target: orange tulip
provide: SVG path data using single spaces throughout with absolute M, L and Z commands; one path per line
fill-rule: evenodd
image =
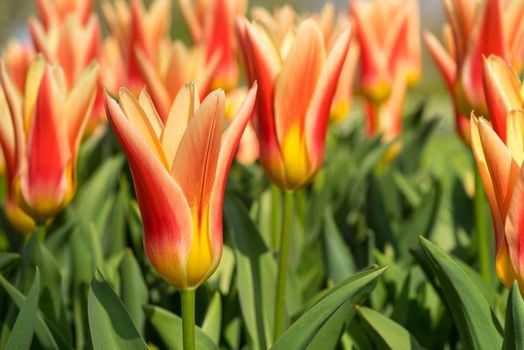
M 324 153 L 326 130 L 328 125 L 330 108 L 338 80 L 350 44 L 351 32 L 349 28 L 340 36 L 327 56 L 320 27 L 311 19 L 304 21 L 297 30 L 296 38 L 286 51 L 282 52 L 264 28 L 257 24 L 253 24 L 241 18 L 237 23 L 237 32 L 243 52 L 243 57 L 249 81 L 256 80 L 260 86 L 257 104 L 256 128 L 260 144 L 260 161 L 268 177 L 284 190 L 293 190 L 304 186 L 311 181 L 322 165 Z
M 361 54 L 360 81 L 360 88 L 365 97 L 378 105 L 387 99 L 391 93 L 396 74 L 401 70 L 405 71 L 408 87 L 414 84 L 419 80 L 421 72 L 420 45 L 419 39 L 420 31 L 418 4 L 416 0 L 375 0 L 371 2 L 353 1 L 351 7 Z
M 36 0 L 39 16 L 41 19 L 45 28 L 47 29 L 55 25 L 59 24 L 71 15 L 76 17 L 77 20 L 84 24 L 88 21 L 92 11 L 92 0 Z
M 42 223 L 53 217 L 71 201 L 76 189 L 76 160 L 81 139 L 95 97 L 98 68 L 95 64 L 90 66 L 82 75 L 77 84 L 68 91 L 63 78 L 64 72 L 57 66 L 49 65 L 40 54 L 34 59 L 28 72 L 23 93 L 18 90 L 3 63 L 0 70 L 1 85 L 4 91 L 8 106 L 9 117 L 5 116 L 5 107 L 2 119 L 12 121 L 1 125 L 2 135 L 13 135 L 9 137 L 3 137 L 2 148 L 7 161 L 10 196 L 18 206 L 35 220 Z
M 401 134 L 402 130 L 402 124 L 403 108 L 407 87 L 407 77 L 403 74 L 397 74 L 393 87 L 392 93 L 387 100 L 378 106 L 369 101 L 365 101 L 365 105 L 367 110 L 367 134 L 371 136 L 373 135 L 382 134 L 382 140 L 385 142 L 391 142 Z M 386 160 L 394 158 L 400 150 L 400 143 L 395 143 L 386 155 Z
M 247 7 L 247 0 L 221 0 L 197 1 L 191 4 L 190 0 L 179 0 L 181 10 L 189 29 L 194 45 L 203 45 L 206 49 L 206 57 L 207 61 L 213 60 L 214 56 L 218 55 L 218 66 L 213 78 L 212 88 L 221 88 L 228 90 L 236 86 L 239 76 L 236 58 L 237 46 L 234 33 L 234 21 L 237 16 L 244 15 Z
M 492 54 L 498 55 L 511 64 L 513 68 L 519 71 L 522 64 L 521 58 L 524 47 L 524 3 L 520 1 L 490 0 L 479 1 L 461 0 L 443 1 L 449 23 L 444 26 L 444 35 L 445 49 L 431 33 L 425 32 L 424 37 L 427 46 L 445 81 L 455 106 L 457 130 L 467 142 L 469 137 L 466 117 L 473 110 L 483 114 L 487 112 L 482 83 L 482 77 L 483 57 Z
M 521 291 L 524 291 L 524 286 L 523 282 L 524 270 L 521 262 L 522 252 L 520 248 L 522 244 L 522 212 L 524 177 L 522 163 L 524 159 L 524 114 L 522 110 L 508 112 L 506 117 L 507 125 L 507 140 L 505 144 L 492 128 L 486 120 L 471 115 L 471 144 L 490 206 L 496 237 L 496 270 L 499 277 L 505 286 L 510 287 L 517 277 Z
M 173 44 L 166 42 L 164 47 L 159 54 L 160 65 L 148 60 L 145 54 L 138 48 L 136 52 L 141 71 L 147 85 L 153 101 L 161 119 L 165 122 L 170 111 L 171 103 L 174 99 L 181 88 L 190 81 L 194 81 L 200 88 L 200 98 L 207 96 L 211 89 L 212 78 L 217 66 L 218 60 L 218 56 L 213 60 L 206 63 L 205 51 L 203 47 L 186 48 L 183 43 L 176 40 Z
M 33 18 L 29 20 L 29 27 L 32 39 L 37 52 L 42 53 L 45 58 L 50 62 L 61 66 L 64 73 L 65 82 L 68 89 L 77 82 L 84 70 L 91 62 L 97 58 L 100 50 L 101 34 L 100 26 L 97 18 L 93 15 L 89 19 L 85 26 L 74 17 L 68 17 L 63 24 L 58 25 L 54 25 L 46 29 L 37 19 Z
M 170 115 L 164 124 L 160 119 L 147 93 L 143 90 L 138 99 L 127 89 L 121 89 L 118 103 L 106 94 L 105 100 L 109 121 L 129 162 L 143 222 L 145 250 L 152 264 L 161 276 L 172 285 L 181 290 L 194 289 L 204 282 L 215 270 L 220 260 L 222 248 L 222 209 L 225 184 L 230 165 L 241 136 L 249 120 L 255 100 L 256 86 L 252 88 L 234 120 L 227 130 L 223 132 L 225 96 L 221 89 L 210 93 L 200 104 L 198 94 L 193 84 L 182 88 L 174 100 Z
M 290 38 L 296 25 L 297 15 L 294 9 L 289 5 L 284 5 L 281 7 L 277 7 L 271 12 L 264 8 L 256 6 L 251 11 L 251 16 L 252 20 L 258 22 L 265 28 L 268 33 L 271 33 L 273 40 L 281 47 L 286 40 Z
M 115 0 L 111 2 L 107 1 L 102 3 L 102 8 L 105 19 L 108 24 L 110 31 L 119 44 L 121 53 L 125 67 L 125 85 L 129 87 L 134 93 L 138 93 L 144 85 L 144 79 L 141 73 L 140 65 L 136 56 L 136 51 L 140 50 L 147 59 L 157 65 L 159 64 L 159 53 L 163 47 L 163 42 L 167 41 L 171 23 L 171 2 L 168 0 L 156 0 L 152 1 L 148 8 L 145 8 L 142 0 L 131 0 L 130 7 L 125 0 Z

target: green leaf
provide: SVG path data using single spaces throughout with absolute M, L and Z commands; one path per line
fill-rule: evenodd
M 420 240 L 421 245 L 428 259 L 430 264 L 440 283 L 443 294 L 452 314 L 464 347 L 474 349 L 499 349 L 502 344 L 502 337 L 499 331 L 500 327 L 497 323 L 496 318 L 493 314 L 487 301 L 478 288 L 463 269 L 450 257 L 439 248 L 421 236 Z
M 54 337 L 47 325 L 44 321 L 45 316 L 39 311 L 36 316 L 35 332 L 37 337 L 41 344 L 45 349 L 71 349 L 66 340 L 64 340 L 60 334 L 55 332 L 55 334 L 60 342 L 60 347 L 56 342 Z M 16 305 L 19 309 L 24 303 L 26 299 L 26 296 L 10 283 L 0 274 L 0 283 L 6 292 Z
M 46 317 L 46 321 L 56 329 L 67 340 L 68 344 L 72 344 L 72 335 L 66 312 L 66 308 L 64 302 L 64 298 L 58 297 L 62 292 L 62 277 L 60 268 L 52 253 L 39 241 L 38 232 L 34 232 L 24 247 L 20 267 L 20 289 L 25 292 L 29 286 L 30 281 L 34 280 L 34 271 L 37 266 L 41 276 L 40 285 L 39 308 Z
M 151 305 L 145 305 L 144 310 L 147 318 L 162 340 L 165 344 L 167 348 L 175 350 L 183 350 L 182 340 L 183 336 L 182 331 L 182 320 L 179 316 L 159 307 Z M 206 349 L 204 350 L 212 349 L 214 350 L 219 348 L 214 343 L 199 327 L 195 327 L 195 335 L 196 349 Z
M 366 307 L 357 307 L 357 311 L 368 327 L 368 331 L 371 338 L 377 348 L 384 349 L 399 350 L 422 349 L 417 341 L 404 327 L 374 310 Z
M 37 267 L 33 282 L 28 294 L 20 309 L 18 316 L 13 327 L 6 346 L 6 349 L 22 350 L 30 348 L 33 338 L 35 327 L 40 287 L 40 275 Z
M 123 156 L 115 156 L 105 160 L 102 164 L 83 186 L 76 196 L 75 202 L 76 208 L 81 215 L 87 222 L 94 221 L 97 217 L 110 192 L 115 186 L 120 175 L 120 171 L 124 162 Z
M 6 252 L 1 252 L 0 255 L 0 271 L 4 270 L 5 269 L 15 262 L 19 261 L 20 259 L 20 255 L 16 253 Z
M 88 317 L 93 346 L 94 350 L 113 349 L 147 349 L 147 345 L 140 336 L 124 306 L 118 297 L 109 285 L 105 281 L 100 279 L 95 276 L 92 281 L 88 297 Z
M 121 292 L 122 300 L 127 309 L 132 320 L 138 330 L 142 334 L 145 320 L 142 307 L 148 302 L 148 291 L 147 286 L 143 278 L 141 270 L 139 265 L 131 250 L 127 249 L 123 258 L 120 264 L 121 288 Z
M 336 285 L 346 279 L 356 271 L 355 264 L 352 258 L 351 253 L 341 235 L 334 220 L 331 210 L 328 207 L 325 211 L 324 234 L 325 255 L 327 262 L 328 274 Z
M 266 246 L 246 210 L 238 200 L 226 197 L 224 204 L 224 212 L 234 248 L 236 261 L 236 276 L 239 289 L 239 297 L 242 314 L 250 339 L 255 349 L 267 349 L 272 339 L 273 322 L 274 294 L 277 266 L 271 251 Z
M 222 317 L 222 305 L 221 296 L 219 292 L 215 292 L 214 296 L 209 304 L 202 326 L 202 330 L 213 340 L 216 345 L 218 345 L 220 340 Z
M 515 281 L 508 296 L 506 310 L 505 331 L 503 349 L 506 350 L 515 350 L 524 349 L 524 301 L 519 291 L 517 283 Z
M 294 323 L 289 328 L 275 343 L 272 349 L 277 350 L 283 349 L 284 350 L 302 348 L 306 347 L 311 342 L 328 319 L 342 306 L 347 303 L 357 303 L 372 290 L 378 277 L 384 272 L 387 267 L 382 267 L 378 268 L 373 268 L 367 271 L 361 272 L 354 275 L 327 292 L 325 295 L 312 306 Z

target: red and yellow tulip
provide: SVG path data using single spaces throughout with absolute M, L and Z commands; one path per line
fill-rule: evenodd
M 161 119 L 165 122 L 170 111 L 171 104 L 180 89 L 186 84 L 193 80 L 200 88 L 200 98 L 205 97 L 210 92 L 213 75 L 217 67 L 218 59 L 217 55 L 212 61 L 206 61 L 205 50 L 203 47 L 199 47 L 187 48 L 180 40 L 173 43 L 165 42 L 164 47 L 159 54 L 159 58 L 160 64 L 151 62 L 139 48 L 136 52 L 138 61 L 149 92 Z
M 131 0 L 130 7 L 125 0 L 115 0 L 102 2 L 102 8 L 105 20 L 108 24 L 111 33 L 119 44 L 123 62 L 126 72 L 124 81 L 126 86 L 130 88 L 134 93 L 138 93 L 144 86 L 144 81 L 136 53 L 139 49 L 145 57 L 156 65 L 160 64 L 159 52 L 164 48 L 163 42 L 169 40 L 168 36 L 171 24 L 171 1 L 167 0 L 155 0 L 151 2 L 148 8 L 145 7 L 142 0 Z
M 194 45 L 206 47 L 206 59 L 208 62 L 215 59 L 214 57 L 218 55 L 218 64 L 212 82 L 212 88 L 222 88 L 227 90 L 234 88 L 238 81 L 239 77 L 238 66 L 236 58 L 237 50 L 237 44 L 234 32 L 235 17 L 244 15 L 247 7 L 247 0 L 222 0 L 196 1 L 192 3 L 190 0 L 179 0 L 181 10 L 189 29 Z
M 68 89 L 64 79 L 64 73 L 60 67 L 48 64 L 42 56 L 38 55 L 33 61 L 28 71 L 24 91 L 19 91 L 3 63 L 0 70 L 1 85 L 9 108 L 2 108 L 2 147 L 6 160 L 9 186 L 8 215 L 15 227 L 28 227 L 23 222 L 16 222 L 16 216 L 10 215 L 9 201 L 14 204 L 16 213 L 21 209 L 36 221 L 43 223 L 55 216 L 58 212 L 70 202 L 76 190 L 76 160 L 84 129 L 95 97 L 98 72 L 98 68 L 95 63 L 85 70 L 75 85 Z
M 360 89 L 363 95 L 369 100 L 379 104 L 387 99 L 391 93 L 397 73 L 402 70 L 407 78 L 408 87 L 414 84 L 419 80 L 421 74 L 419 9 L 417 0 L 375 0 L 371 2 L 356 1 L 352 3 L 351 8 L 356 30 L 356 34 L 360 48 Z
M 70 16 L 74 16 L 79 21 L 83 24 L 86 24 L 91 15 L 92 11 L 93 0 L 36 0 L 39 16 L 42 21 L 44 26 L 46 29 L 61 23 Z
M 524 239 L 522 223 L 522 205 L 524 201 L 524 176 L 522 164 L 524 157 L 524 114 L 522 110 L 510 111 L 506 117 L 507 124 L 507 140 L 505 144 L 486 120 L 472 116 L 471 121 L 471 145 L 479 170 L 490 206 L 496 237 L 496 271 L 503 284 L 510 287 L 514 280 L 518 278 L 520 289 L 524 292 L 524 272 L 521 260 L 523 255 L 520 248 Z
M 323 164 L 326 131 L 328 125 L 330 108 L 337 84 L 347 53 L 351 38 L 350 28 L 341 34 L 327 56 L 321 30 L 316 22 L 310 19 L 304 21 L 297 30 L 295 38 L 289 48 L 278 47 L 264 27 L 255 23 L 251 23 L 241 18 L 237 23 L 237 32 L 243 52 L 243 58 L 249 80 L 258 82 L 260 88 L 257 100 L 256 126 L 260 147 L 260 161 L 268 177 L 281 188 L 287 190 L 294 190 L 304 186 L 310 182 Z
M 224 92 L 220 90 L 213 91 L 200 103 L 196 87 L 192 84 L 182 88 L 175 98 L 170 114 L 164 124 L 160 118 L 146 92 L 142 91 L 138 99 L 127 89 L 121 89 L 118 102 L 106 94 L 105 100 L 109 121 L 129 162 L 143 222 L 145 250 L 152 264 L 161 276 L 172 285 L 181 290 L 194 289 L 204 282 L 215 270 L 220 260 L 222 249 L 222 206 L 227 175 L 237 146 L 250 117 L 255 100 L 256 86 L 251 89 L 229 128 L 223 133 L 225 102 Z
M 501 57 L 508 62 L 515 70 L 520 71 L 522 64 L 522 54 L 524 47 L 524 3 L 520 1 L 488 0 L 481 1 L 461 0 L 443 1 L 448 21 L 443 30 L 445 47 L 429 32 L 425 32 L 425 42 L 447 85 L 455 106 L 457 130 L 466 141 L 469 136 L 466 117 L 473 110 L 482 114 L 487 113 L 482 80 L 483 57 L 493 54 Z

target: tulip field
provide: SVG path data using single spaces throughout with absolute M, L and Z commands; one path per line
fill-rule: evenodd
M 439 5 L 444 15 L 437 31 L 420 17 L 434 1 L 418 0 L 352 0 L 342 6 L 318 1 L 318 11 L 304 10 L 296 0 L 292 4 L 241 0 L 37 0 L 13 2 L 0 3 L 0 24 L 10 18 L 5 9 L 12 6 L 15 18 L 33 8 L 15 35 L 1 41 L 0 60 L 0 349 L 181 349 L 323 349 L 449 349 L 524 350 L 524 88 L 524 0 L 443 0 Z

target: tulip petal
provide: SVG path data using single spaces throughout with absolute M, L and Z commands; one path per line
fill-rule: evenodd
M 77 82 L 65 101 L 64 114 L 66 116 L 67 120 L 68 137 L 73 157 L 75 157 L 81 141 L 85 127 L 89 118 L 98 87 L 98 75 L 99 69 L 97 64 L 93 64 L 87 68 Z
M 505 44 L 502 13 L 502 0 L 484 1 L 480 22 L 475 33 L 472 33 L 472 46 L 465 59 L 462 74 L 462 82 L 464 87 L 464 91 L 470 102 L 473 106 L 478 106 L 482 104 L 483 98 L 482 77 L 483 55 L 494 54 L 506 58 L 508 54 Z
M 424 39 L 426 46 L 431 54 L 432 58 L 440 72 L 443 77 L 449 91 L 453 91 L 456 78 L 456 66 L 455 62 L 452 57 L 444 48 L 438 41 L 433 34 L 429 32 L 424 32 Z
M 513 110 L 508 113 L 507 118 L 507 145 L 511 153 L 513 159 L 521 166 L 522 166 L 524 159 L 524 112 L 521 110 Z
M 304 128 L 305 116 L 312 98 L 315 92 L 318 80 L 324 65 L 325 51 L 321 31 L 312 19 L 303 22 L 299 28 L 295 42 L 284 62 L 276 83 L 274 101 L 275 125 L 277 137 L 280 144 L 284 144 L 286 136 L 291 128 L 298 128 L 303 136 Z M 338 73 L 334 82 L 333 93 L 335 89 Z
M 131 92 L 125 88 L 121 88 L 119 94 L 120 104 L 128 119 L 140 133 L 149 146 L 154 151 L 158 158 L 167 169 L 167 162 L 160 143 L 147 115 Z
M 281 68 L 281 60 L 278 50 L 266 31 L 261 27 L 255 24 L 251 24 L 244 19 L 237 20 L 237 31 L 240 41 L 244 44 L 240 46 L 243 50 L 245 62 L 250 79 L 256 79 L 259 86 L 257 100 L 257 107 L 255 125 L 261 146 L 260 159 L 265 169 L 272 169 L 272 172 L 267 172 L 268 176 L 272 177 L 272 181 L 277 182 L 284 178 L 284 170 L 282 166 L 282 156 L 280 147 L 278 143 L 276 134 L 273 107 L 273 98 L 275 81 Z M 278 176 L 273 176 L 272 173 L 279 174 Z M 254 80 L 249 81 L 252 84 Z
M 9 76 L 6 70 L 5 64 L 2 62 L 0 65 L 0 76 L 3 92 L 4 93 L 9 110 L 9 115 L 11 119 L 11 124 L 13 129 L 14 141 L 14 151 L 13 155 L 15 168 L 11 169 L 12 173 L 11 181 L 21 164 L 22 159 L 25 159 L 26 139 L 24 129 L 22 111 L 22 97 Z
M 506 116 L 509 111 L 515 109 L 521 109 L 523 102 L 520 92 L 520 84 L 519 79 L 513 70 L 502 58 L 492 55 L 484 59 L 483 80 L 484 92 L 494 130 L 500 136 L 503 141 L 506 139 Z
M 154 131 L 156 138 L 160 140 L 164 127 L 161 119 L 156 110 L 153 102 L 146 89 L 144 88 L 140 93 L 138 101 L 140 105 L 144 111 Z
M 518 178 L 514 187 L 505 227 L 506 238 L 513 267 L 519 276 L 524 276 L 524 195 L 524 167 L 521 167 Z
M 68 142 L 66 125 L 63 121 L 62 109 L 65 97 L 60 89 L 53 72 L 53 67 L 48 66 L 45 70 L 39 88 L 36 101 L 34 115 L 31 121 L 28 138 L 27 168 L 22 175 L 21 189 L 24 200 L 28 205 L 34 217 L 44 219 L 55 214 L 60 207 L 68 189 L 67 167 L 71 159 L 71 150 Z
M 210 202 L 209 223 L 210 227 L 209 232 L 214 232 L 218 234 L 211 236 L 211 240 L 212 251 L 221 252 L 222 246 L 222 214 L 223 198 L 227 180 L 227 176 L 235 153 L 243 133 L 249 121 L 255 103 L 257 91 L 256 82 L 248 93 L 245 99 L 227 130 L 226 130 L 222 139 L 216 172 L 212 189 Z M 215 254 L 216 264 L 220 258 L 220 254 Z
M 6 167 L 6 174 L 9 185 L 14 177 L 16 168 L 15 147 L 15 135 L 13 123 L 7 100 L 3 90 L 0 85 L 0 143 Z
M 200 104 L 198 94 L 198 90 L 193 82 L 182 87 L 176 97 L 171 108 L 165 127 L 161 136 L 161 143 L 168 162 L 168 169 L 172 169 L 174 160 L 181 140 L 187 128 L 189 122 L 193 117 Z
M 309 160 L 311 169 L 319 170 L 323 160 L 326 132 L 329 119 L 329 112 L 332 101 L 337 85 L 338 80 L 348 51 L 351 39 L 351 28 L 349 28 L 341 34 L 334 44 L 327 58 L 319 78 L 306 115 L 306 138 Z
M 172 173 L 175 180 L 183 190 L 191 209 L 198 217 L 198 223 L 201 224 L 201 217 L 208 204 L 215 175 L 220 148 L 223 127 L 225 100 L 223 90 L 215 90 L 202 103 L 189 122 L 184 134 L 181 139 L 173 162 Z
M 505 285 L 511 284 L 515 280 L 515 275 L 511 264 L 508 264 L 507 244 L 506 242 L 504 224 L 506 219 L 506 215 L 503 211 L 503 203 L 496 193 L 494 176 L 489 169 L 484 150 L 484 145 L 481 138 L 479 130 L 481 121 L 472 114 L 471 121 L 471 145 L 477 164 L 488 200 L 495 230 L 495 237 L 497 261 L 496 264 L 497 273 Z M 506 163 L 512 163 L 506 156 L 502 161 Z M 493 131 L 491 137 L 497 137 Z
M 27 74 L 26 81 L 25 90 L 24 88 L 23 111 L 24 115 L 23 119 L 24 123 L 23 123 L 26 134 L 30 124 L 39 89 L 44 72 L 47 64 L 45 60 L 41 55 L 37 55 L 35 59 L 30 66 Z
M 131 169 L 144 229 L 144 244 L 146 252 L 150 260 L 161 276 L 176 287 L 186 287 L 178 285 L 178 281 L 185 281 L 185 265 L 191 248 L 192 238 L 192 219 L 188 204 L 182 190 L 172 178 L 158 158 L 155 152 L 150 146 L 143 133 L 139 130 L 127 119 L 122 110 L 114 100 L 105 93 L 105 102 L 109 121 L 123 149 Z
M 166 121 L 169 110 L 170 99 L 167 91 L 162 81 L 157 72 L 154 68 L 152 63 L 149 61 L 141 50 L 137 48 L 135 54 L 137 59 L 144 78 L 148 87 L 150 92 L 156 108 L 161 119 L 164 124 Z

